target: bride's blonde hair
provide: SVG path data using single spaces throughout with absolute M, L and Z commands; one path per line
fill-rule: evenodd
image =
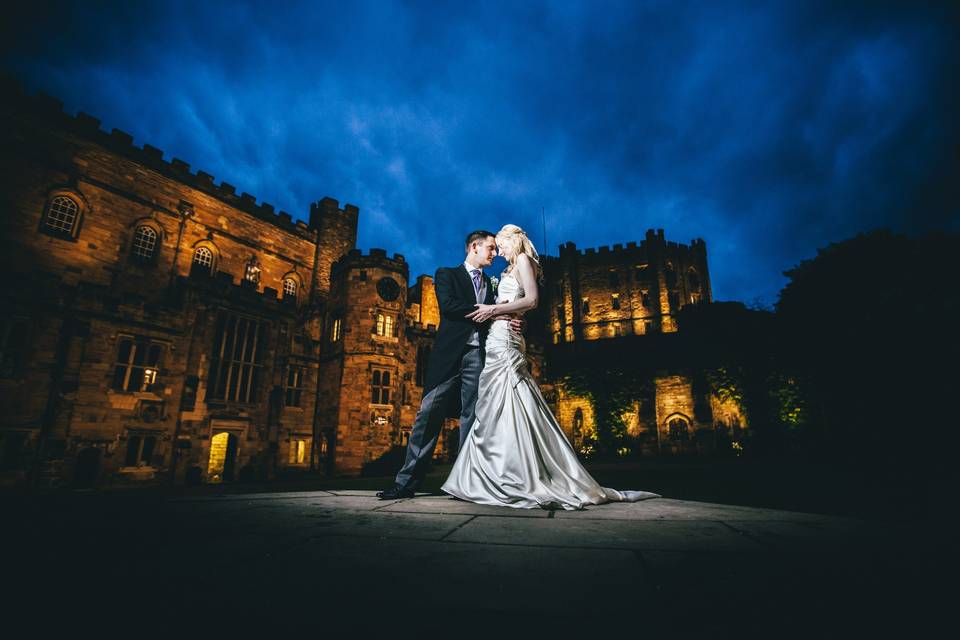
M 504 273 L 511 273 L 515 265 L 517 257 L 522 253 L 527 255 L 531 260 L 534 266 L 535 272 L 535 277 L 542 285 L 543 279 L 543 274 L 539 255 L 534 246 L 523 229 L 516 225 L 506 223 L 496 235 L 496 239 L 502 243 L 512 248 L 513 255 L 507 268 Z

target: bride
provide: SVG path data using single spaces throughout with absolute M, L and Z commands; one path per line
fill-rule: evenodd
M 661 496 L 654 493 L 639 491 L 620 491 L 599 486 L 580 463 L 527 368 L 523 335 L 511 329 L 507 320 L 494 320 L 487 335 L 485 365 L 480 375 L 475 424 L 462 426 L 471 430 L 442 489 L 446 493 L 466 501 L 519 508 L 560 508 L 571 510 L 612 501 L 634 501 Z M 515 225 L 507 224 L 497 233 L 496 240 L 499 252 L 509 263 L 500 280 L 494 305 L 479 304 L 477 310 L 467 316 L 476 322 L 507 314 L 523 313 L 536 307 L 538 302 L 538 282 L 543 280 L 538 254 L 523 230 Z

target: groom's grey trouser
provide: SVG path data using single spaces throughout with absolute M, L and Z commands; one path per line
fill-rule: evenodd
M 468 346 L 463 352 L 459 373 L 430 390 L 423 398 L 409 438 L 405 461 L 395 480 L 396 484 L 406 489 L 416 489 L 430 467 L 433 454 L 445 419 L 459 394 L 461 407 L 460 426 L 460 446 L 461 450 L 475 420 L 475 411 L 480 373 L 483 367 L 484 354 L 482 348 Z

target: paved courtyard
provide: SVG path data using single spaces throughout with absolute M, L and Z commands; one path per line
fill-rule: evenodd
M 575 632 L 629 631 L 638 637 L 655 630 L 694 636 L 851 637 L 923 622 L 912 614 L 927 567 L 928 550 L 917 544 L 912 527 L 804 513 L 666 499 L 603 505 L 576 512 L 488 507 L 430 495 L 384 503 L 370 491 L 311 491 L 301 492 L 190 497 L 81 495 L 12 500 L 7 506 L 13 553 L 15 609 L 24 612 L 41 605 L 41 624 L 74 627 L 82 622 L 106 631 L 165 629 L 172 633 L 305 631 L 319 637 L 334 630 L 404 636 L 422 633 L 456 635 L 494 631 L 507 638 L 511 631 Z

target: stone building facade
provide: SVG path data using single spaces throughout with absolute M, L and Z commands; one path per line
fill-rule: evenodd
M 677 315 L 684 306 L 713 302 L 705 241 L 696 238 L 688 245 L 665 240 L 663 229 L 647 231 L 644 241 L 580 250 L 571 241 L 560 247 L 558 257 L 545 257 L 544 336 L 547 364 L 561 360 L 566 353 L 575 355 L 577 361 L 602 366 L 611 340 L 619 351 L 636 354 L 638 361 L 649 357 L 646 347 L 677 337 Z M 702 373 L 670 358 L 649 370 L 649 376 L 637 386 L 634 403 L 624 409 L 622 418 L 636 451 L 623 452 L 656 455 L 710 452 L 738 440 L 747 423 L 740 409 L 732 400 L 721 401 L 711 393 Z M 596 433 L 595 407 L 588 398 L 570 391 L 560 379 L 544 380 L 559 424 L 582 453 L 590 452 Z
M 326 197 L 311 205 L 307 223 L 241 192 L 147 144 L 139 146 L 123 131 L 105 132 L 91 115 L 66 115 L 57 101 L 8 87 L 0 135 L 3 266 L 6 279 L 0 314 L 0 484 L 97 486 L 130 483 L 196 483 L 272 477 L 312 470 L 330 474 L 353 474 L 395 466 L 416 415 L 439 314 L 432 278 L 423 274 L 409 287 L 409 268 L 402 255 L 355 248 L 359 208 Z M 547 265 L 546 305 L 529 318 L 530 368 L 543 383 L 569 436 L 580 444 L 595 423 L 591 407 L 549 379 L 550 352 L 575 342 L 674 330 L 673 315 L 680 304 L 710 299 L 705 245 L 666 243 L 660 230 L 638 245 L 580 252 L 570 242 Z M 691 413 L 693 392 L 683 374 L 658 378 L 656 422 Z M 436 455 L 442 459 L 455 455 L 457 421 L 449 420 Z

